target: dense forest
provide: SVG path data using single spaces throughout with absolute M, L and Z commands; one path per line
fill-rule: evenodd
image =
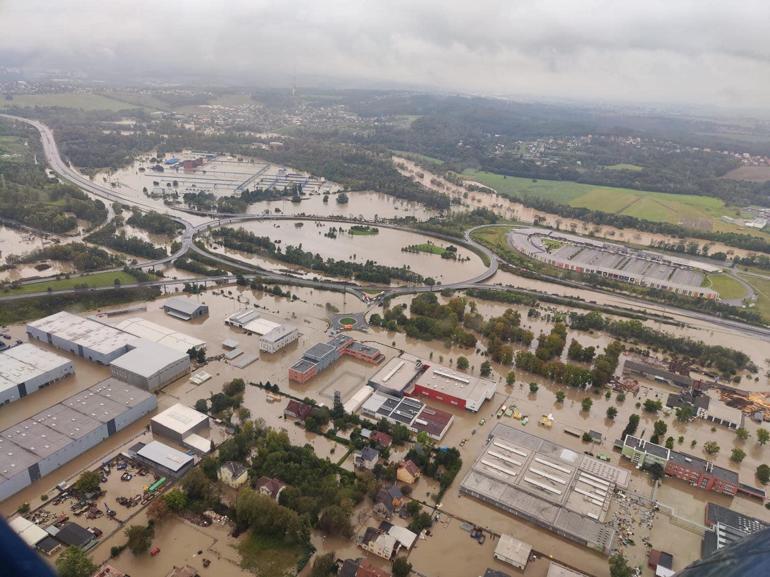
M 114 222 L 112 222 L 84 238 L 85 241 L 105 246 L 121 252 L 140 257 L 151 259 L 157 259 L 162 258 L 168 255 L 167 250 L 162 247 L 157 247 L 150 243 L 139 238 L 127 236 L 123 230 L 118 230 Z
M 118 257 L 107 252 L 100 248 L 77 242 L 65 244 L 55 244 L 32 252 L 22 257 L 10 256 L 6 259 L 8 264 L 25 263 L 31 263 L 43 260 L 49 260 L 65 262 L 71 262 L 77 271 L 82 272 L 96 271 L 123 265 L 123 260 Z
M 152 211 L 144 213 L 135 211 L 127 221 L 127 224 L 147 231 L 156 234 L 175 235 L 185 227 L 182 224 L 165 215 Z

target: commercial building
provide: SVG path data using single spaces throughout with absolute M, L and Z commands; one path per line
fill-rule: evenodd
M 425 432 L 432 438 L 439 441 L 443 438 L 454 420 L 454 416 L 446 412 L 429 406 L 418 399 L 410 397 L 398 397 L 375 392 L 364 402 L 361 408 L 362 414 L 377 420 L 384 418 L 391 423 L 404 425 L 410 430 L 416 433 Z
M 585 574 L 566 567 L 558 563 L 551 561 L 549 565 L 548 571 L 546 577 L 590 577 Z
M 26 330 L 29 337 L 89 360 L 108 366 L 112 361 L 128 352 L 139 344 L 140 339 L 117 328 L 63 311 L 26 324 Z
M 65 358 L 28 343 L 24 343 L 7 349 L 0 352 L 0 404 L 5 404 L 15 401 L 44 387 L 75 373 L 72 362 Z
M 112 361 L 110 366 L 112 375 L 119 379 L 149 391 L 154 391 L 189 373 L 191 364 L 188 354 L 159 344 L 143 344 Z
M 624 375 L 634 375 L 643 377 L 658 382 L 681 388 L 690 388 L 693 384 L 692 378 L 687 375 L 683 375 L 669 371 L 665 368 L 646 362 L 629 359 L 627 358 L 624 362 L 622 371 Z
M 209 417 L 203 413 L 179 403 L 177 403 L 167 409 L 156 415 L 151 419 L 150 424 L 153 435 L 162 436 L 179 443 L 183 443 L 184 439 L 192 435 L 208 430 L 209 426 Z
M 640 469 L 656 463 L 665 468 L 670 456 L 670 450 L 665 447 L 656 444 L 627 434 L 621 448 L 621 452 L 623 456 L 632 461 L 635 466 Z
M 371 364 L 377 364 L 384 360 L 384 356 L 377 348 L 362 344 L 345 335 L 337 335 L 326 343 L 318 343 L 306 350 L 302 357 L 288 371 L 290 380 L 300 383 L 305 383 L 328 368 L 343 356 L 347 355 Z
M 163 304 L 164 311 L 170 316 L 187 321 L 204 316 L 209 314 L 209 310 L 207 305 L 190 298 L 175 297 L 168 300 Z
M 492 398 L 496 390 L 496 383 L 490 380 L 470 375 L 441 366 L 429 366 L 417 377 L 411 394 L 415 396 L 421 395 L 460 408 L 475 412 L 479 410 L 484 402 Z
M 300 338 L 300 332 L 294 327 L 274 322 L 260 316 L 258 311 L 251 309 L 246 309 L 232 314 L 225 320 L 226 324 L 242 329 L 248 334 L 255 334 L 259 336 L 259 346 L 261 351 L 275 353 Z
M 17 516 L 9 521 L 8 523 L 10 527 L 29 547 L 33 548 L 48 536 L 48 533 L 38 525 L 21 516 Z
M 133 386 L 112 379 L 108 379 L 0 432 L 0 500 L 5 499 L 85 452 L 155 409 L 157 404 L 154 396 Z
M 421 373 L 427 370 L 428 366 L 423 364 L 421 360 L 408 354 L 403 354 L 388 361 L 369 381 L 369 385 L 376 390 L 384 393 L 398 396 L 404 394 L 412 386 L 414 382 Z
M 606 521 L 616 487 L 624 490 L 628 485 L 630 476 L 628 471 L 614 466 L 586 454 L 579 453 L 536 436 L 503 424 L 497 424 L 490 433 L 487 443 L 462 482 L 459 492 L 476 498 L 564 537 L 606 554 L 611 552 L 616 530 Z
M 701 557 L 708 556 L 742 538 L 762 530 L 770 526 L 769 524 L 759 519 L 748 516 L 728 508 L 712 503 L 707 503 L 705 514 L 705 524 L 708 529 L 703 535 Z
M 204 349 L 206 345 L 205 341 L 196 338 L 152 322 L 141 318 L 136 317 L 123 320 L 114 326 L 130 334 L 147 341 L 156 343 L 181 352 L 186 353 L 191 349 L 197 350 Z
M 694 416 L 715 424 L 734 430 L 742 427 L 744 423 L 744 414 L 740 409 L 729 406 L 719 398 L 718 393 L 710 391 L 706 393 L 694 389 L 675 394 L 669 394 L 665 405 L 674 409 L 684 406 L 688 406 L 692 409 Z
M 671 451 L 670 458 L 665 467 L 665 474 L 683 480 L 698 488 L 732 496 L 737 494 L 739 487 L 739 477 L 736 472 L 717 466 L 711 462 L 692 455 Z
M 494 558 L 511 565 L 521 570 L 525 569 L 529 559 L 532 550 L 532 546 L 509 535 L 505 534 L 501 534 L 495 549 Z
M 159 441 L 152 441 L 148 443 L 132 449 L 136 459 L 157 471 L 162 476 L 174 478 L 178 478 L 184 475 L 194 464 L 194 459 L 192 456 L 182 452 Z

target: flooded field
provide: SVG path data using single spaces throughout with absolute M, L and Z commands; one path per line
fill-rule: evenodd
M 402 252 L 401 248 L 430 242 L 440 247 L 452 244 L 416 233 L 380 227 L 377 235 L 354 235 L 337 233 L 336 239 L 326 237 L 332 227 L 348 229 L 350 225 L 346 223 L 301 221 L 254 221 L 232 226 L 232 228 L 243 228 L 259 236 L 266 236 L 284 246 L 301 246 L 324 257 L 361 263 L 371 260 L 379 264 L 394 267 L 405 266 L 426 277 L 432 277 L 439 283 L 446 284 L 475 277 L 487 268 L 475 253 L 456 245 L 458 260 L 447 260 L 436 254 L 408 252 Z M 235 251 L 216 245 L 216 239 L 210 239 L 214 251 L 234 257 L 275 270 L 285 269 L 304 270 L 285 263 Z
M 41 235 L 5 226 L 0 224 L 0 264 L 5 264 L 5 258 L 12 255 L 23 256 L 50 245 L 54 242 L 70 242 L 78 238 L 54 235 Z M 47 261 L 48 268 L 40 270 L 34 267 L 34 263 L 16 265 L 18 266 L 0 272 L 0 281 L 6 280 L 11 281 L 29 278 L 49 276 L 55 274 L 72 272 L 73 268 L 69 263 L 60 263 L 53 261 Z

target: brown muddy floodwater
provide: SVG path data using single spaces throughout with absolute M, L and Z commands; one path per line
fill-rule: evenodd
M 319 221 L 253 221 L 231 226 L 231 228 L 243 228 L 259 236 L 267 236 L 275 242 L 279 240 L 281 246 L 300 246 L 323 257 L 362 263 L 371 260 L 378 264 L 394 267 L 405 266 L 425 277 L 431 277 L 443 284 L 456 282 L 475 277 L 487 268 L 475 253 L 456 245 L 458 260 L 447 260 L 436 254 L 427 253 L 401 252 L 405 247 L 429 242 L 437 246 L 444 247 L 452 243 L 412 232 L 380 227 L 377 235 L 363 235 L 337 234 L 337 238 L 329 238 L 325 236 L 332 227 L 348 229 L 351 224 Z M 271 269 L 303 270 L 281 262 L 230 250 L 216 244 L 216 237 L 209 242 L 218 248 L 214 251 L 264 266 L 272 262 Z

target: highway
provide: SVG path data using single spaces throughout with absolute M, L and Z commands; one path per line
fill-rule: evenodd
M 180 248 L 168 257 L 140 263 L 139 268 L 145 270 L 171 263 L 191 250 L 201 254 L 214 261 L 243 270 L 246 276 L 250 275 L 274 282 L 331 290 L 346 291 L 363 301 L 378 304 L 388 297 L 438 291 L 445 289 L 460 290 L 475 288 L 485 288 L 493 290 L 508 290 L 514 288 L 500 285 L 483 284 L 496 274 L 501 260 L 495 253 L 472 239 L 470 235 L 476 230 L 493 225 L 482 225 L 466 231 L 464 240 L 436 233 L 416 230 L 419 233 L 462 245 L 479 255 L 489 263 L 485 271 L 473 278 L 451 284 L 430 286 L 366 286 L 367 290 L 381 291 L 374 303 L 360 287 L 342 282 L 318 281 L 268 271 L 201 250 L 193 242 L 196 234 L 231 223 L 258 220 L 284 220 L 343 221 L 401 230 L 406 227 L 377 221 L 366 221 L 332 217 L 315 217 L 283 215 L 215 214 L 184 209 L 175 209 L 164 213 L 184 226 Z M 40 134 L 46 160 L 51 169 L 63 179 L 91 194 L 108 201 L 126 204 L 140 211 L 157 211 L 157 207 L 134 199 L 124 198 L 113 191 L 92 181 L 75 170 L 62 159 L 52 131 L 48 126 L 36 120 L 0 113 L 1 118 L 23 122 L 36 128 Z M 654 304 L 656 307 L 669 313 L 739 331 L 750 336 L 770 339 L 770 329 L 671 306 Z M 83 291 L 83 289 L 68 289 L 51 293 L 45 292 L 0 296 L 0 302 L 51 294 L 70 294 Z M 161 286 L 183 282 L 178 279 L 122 286 L 129 288 L 139 286 Z M 639 306 L 642 310 L 652 304 L 642 299 L 621 295 L 630 305 Z M 574 287 L 620 296 L 585 283 L 572 282 Z M 188 214 L 211 219 L 196 226 L 183 216 Z M 230 277 L 216 277 L 207 279 L 190 279 L 190 282 L 233 279 Z M 515 288 L 518 292 L 536 296 L 542 293 Z M 110 290 L 114 287 L 87 289 L 97 291 Z M 557 278 L 553 281 L 564 283 Z

